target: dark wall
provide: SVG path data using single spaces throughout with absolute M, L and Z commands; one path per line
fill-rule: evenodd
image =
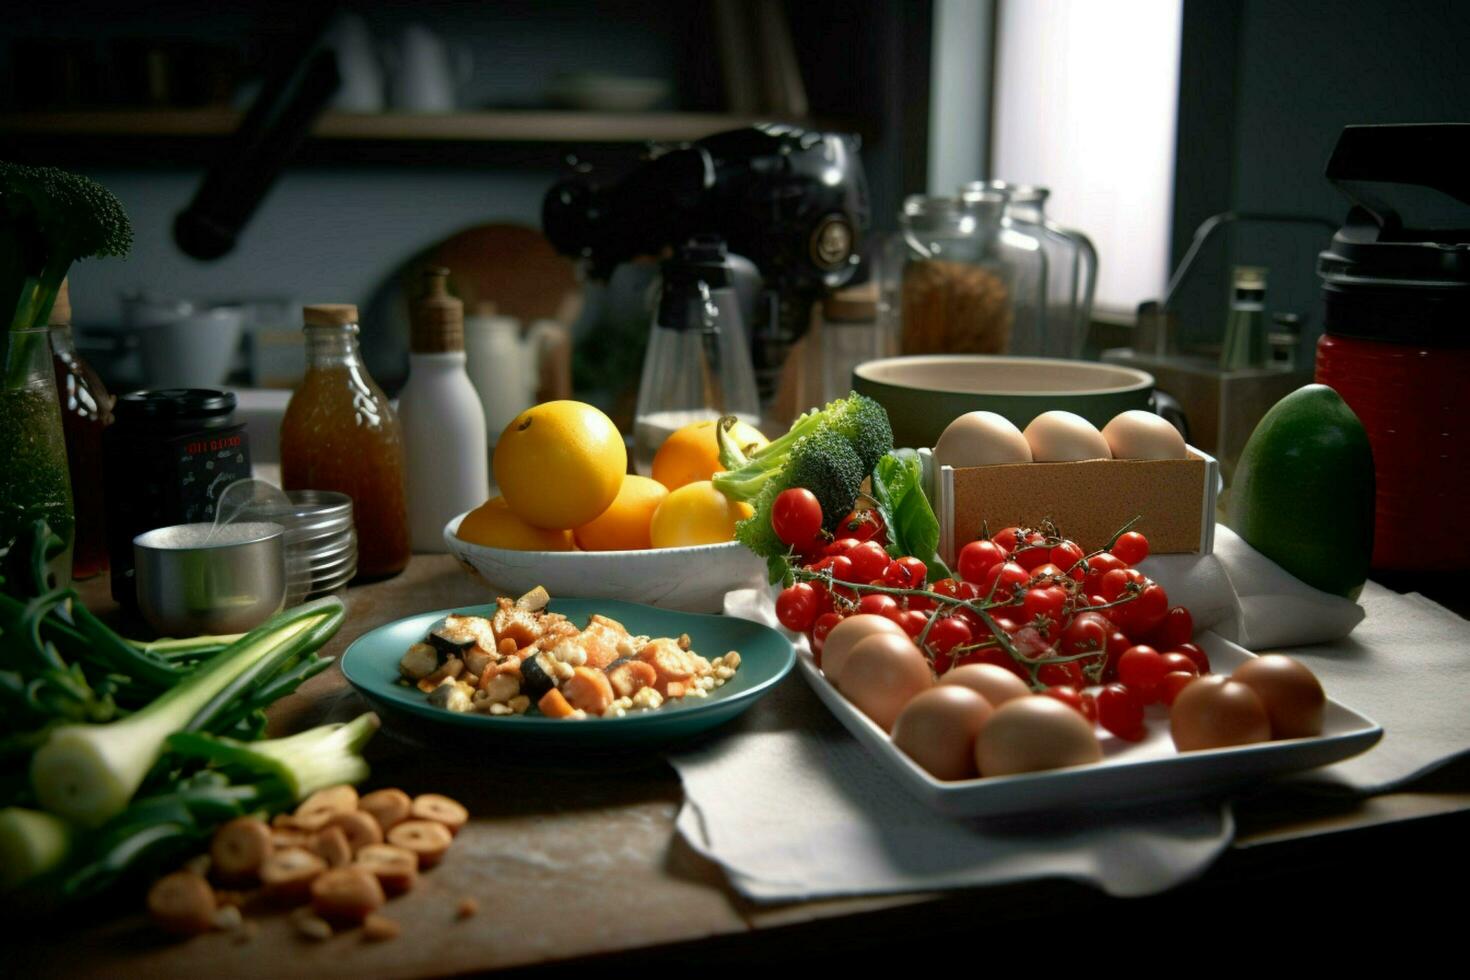
M 1347 203 L 1321 175 L 1341 127 L 1354 123 L 1470 121 L 1470 3 L 1458 0 L 1184 0 L 1178 166 L 1172 255 L 1178 262 L 1196 225 L 1211 213 L 1228 210 L 1308 213 L 1341 221 Z M 1314 258 L 1329 236 L 1316 230 L 1242 228 L 1206 252 L 1207 266 L 1192 280 L 1180 304 L 1182 336 L 1193 341 L 1218 340 L 1227 296 L 1229 263 L 1262 264 L 1271 268 L 1268 307 L 1308 314 L 1310 331 L 1318 331 L 1321 317 Z

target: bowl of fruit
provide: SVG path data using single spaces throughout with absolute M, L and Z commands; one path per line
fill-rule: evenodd
M 575 401 L 553 401 L 530 407 L 511 422 L 496 445 L 492 469 L 501 494 L 452 519 L 443 530 L 446 544 L 464 567 L 496 594 L 522 594 L 540 584 L 553 594 L 629 601 L 693 612 L 719 612 L 726 591 L 763 583 L 767 564 L 736 540 L 737 524 L 754 514 L 751 507 L 716 490 L 710 478 L 721 469 L 715 419 L 691 424 L 670 434 L 654 457 L 651 477 L 628 474 L 626 444 L 610 419 L 595 407 Z M 744 451 L 767 443 L 757 429 L 737 424 L 725 436 Z

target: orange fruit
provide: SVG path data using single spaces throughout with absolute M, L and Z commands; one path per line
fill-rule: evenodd
M 575 529 L 573 537 L 580 548 L 591 551 L 638 550 L 651 548 L 650 526 L 653 515 L 669 492 L 661 483 L 646 477 L 630 475 L 624 477 L 622 485 L 614 501 L 605 511 L 590 522 Z
M 725 543 L 734 540 L 735 523 L 751 516 L 754 510 L 747 504 L 734 502 L 715 489 L 709 480 L 687 484 L 671 492 L 654 513 L 649 530 L 653 548 L 663 548 Z
M 690 483 L 711 479 L 714 474 L 724 469 L 720 462 L 716 428 L 717 420 L 706 420 L 685 425 L 671 433 L 659 448 L 652 462 L 652 477 L 670 490 L 675 490 Z M 765 445 L 769 442 L 760 431 L 746 423 L 737 421 L 732 433 L 738 443 L 748 451 Z
M 488 547 L 530 551 L 566 551 L 575 550 L 572 534 L 564 530 L 548 530 L 528 525 L 513 513 L 503 498 L 496 496 L 466 515 L 456 532 L 456 536 L 467 542 Z
M 593 520 L 614 502 L 627 469 L 627 452 L 622 436 L 609 418 L 596 407 L 569 399 L 538 404 L 520 413 L 503 431 L 492 458 L 494 479 L 510 509 L 522 520 L 536 527 L 556 530 L 576 528 Z

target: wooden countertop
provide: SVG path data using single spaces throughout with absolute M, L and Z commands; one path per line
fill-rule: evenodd
M 442 865 L 421 877 L 419 887 L 384 910 L 404 926 L 401 938 L 367 944 L 355 930 L 318 943 L 299 938 L 283 915 L 253 916 L 259 931 L 246 942 L 220 932 L 180 943 L 162 940 L 140 914 L 43 928 L 19 948 L 20 972 L 81 977 L 419 977 L 551 964 L 551 971 L 719 963 L 879 963 L 896 934 L 909 940 L 961 934 L 978 922 L 1038 926 L 1083 916 L 1099 930 L 1126 916 L 1206 915 L 1295 889 L 1315 896 L 1308 907 L 1328 920 L 1365 887 L 1406 887 L 1419 871 L 1398 857 L 1406 842 L 1448 841 L 1462 853 L 1470 823 L 1470 766 L 1451 766 L 1409 791 L 1362 801 L 1266 795 L 1237 806 L 1238 842 L 1202 880 L 1153 899 L 1122 901 L 1067 882 L 1051 881 L 956 892 L 755 906 L 732 891 L 719 868 L 688 849 L 673 828 L 682 797 L 677 774 L 658 757 L 590 760 L 527 755 L 481 740 L 455 738 L 412 746 L 385 729 L 370 745 L 371 785 L 444 792 L 465 802 L 473 816 Z M 335 655 L 366 630 L 415 612 L 488 600 L 485 591 L 447 556 L 416 556 L 402 576 L 348 590 L 349 617 L 323 653 Z M 272 709 L 272 727 L 279 733 L 353 716 L 366 707 L 334 666 Z M 773 694 L 819 714 L 825 710 L 795 674 Z M 89 608 L 107 608 L 105 577 L 81 586 Z M 478 915 L 459 921 L 455 909 L 465 896 L 478 900 Z

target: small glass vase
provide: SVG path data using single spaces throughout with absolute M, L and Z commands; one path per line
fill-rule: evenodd
M 47 328 L 7 330 L 4 342 L 3 370 L 0 374 L 0 550 L 9 549 L 37 518 L 44 518 L 54 533 L 67 543 L 63 552 L 52 559 L 50 565 L 56 584 L 69 584 L 71 577 L 74 514 L 63 429 Z

